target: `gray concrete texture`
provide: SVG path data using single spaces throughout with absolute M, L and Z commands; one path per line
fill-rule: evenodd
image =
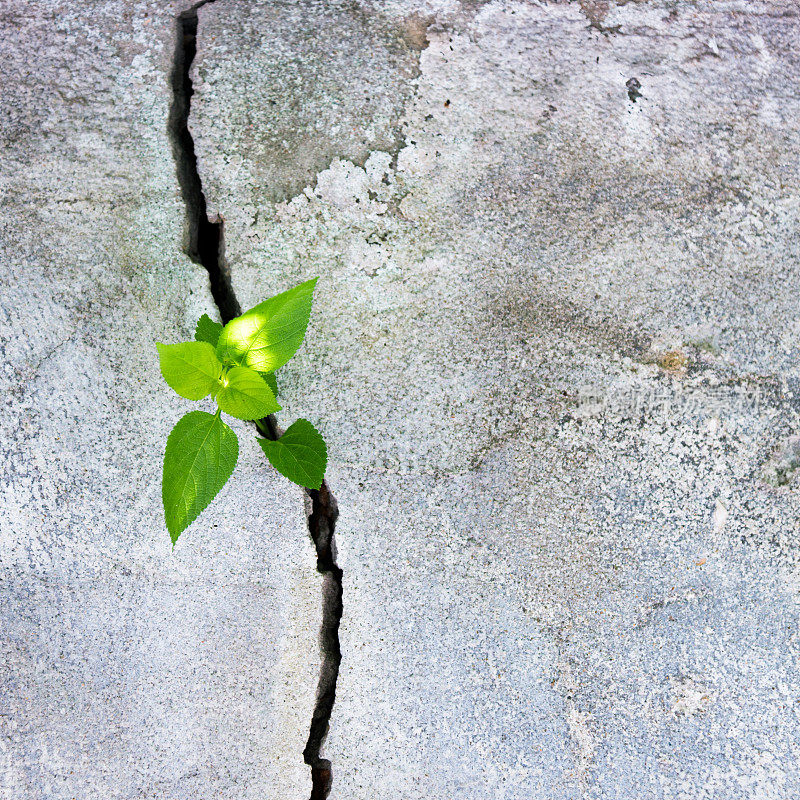
M 154 342 L 190 339 L 199 314 L 213 310 L 206 275 L 182 254 L 184 212 L 166 131 L 177 4 L 116 2 L 80 4 L 3 2 L 0 40 L 3 100 L 1 300 L 3 367 L 0 421 L 2 510 L 0 514 L 0 797 L 10 800 L 259 798 L 308 796 L 310 781 L 302 756 L 317 684 L 320 587 L 299 491 L 267 469 L 251 431 L 240 424 L 241 461 L 228 487 L 172 552 L 160 508 L 160 464 L 168 430 L 194 405 L 170 393 L 160 377 Z
M 336 800 L 459 798 L 463 800 L 786 800 L 800 796 L 800 562 L 800 449 L 800 302 L 800 5 L 796 2 L 423 2 L 216 2 L 201 7 L 191 126 L 210 210 L 224 219 L 233 284 L 244 307 L 312 275 L 321 275 L 307 344 L 280 374 L 284 426 L 302 414 L 319 426 L 330 446 L 329 482 L 339 501 L 338 560 L 344 572 L 343 660 L 326 752 Z M 250 438 L 233 483 L 170 554 L 157 503 L 163 437 L 186 406 L 161 387 L 151 341 L 187 336 L 197 315 L 211 306 L 203 274 L 182 255 L 183 214 L 166 133 L 174 18 L 186 5 L 106 3 L 80 8 L 6 0 L 3 6 L 5 91 L 3 285 L 5 376 L 2 544 L 4 674 L 0 785 L 12 798 L 289 798 L 309 795 L 300 753 L 313 703 L 321 600 L 299 494 L 263 465 Z

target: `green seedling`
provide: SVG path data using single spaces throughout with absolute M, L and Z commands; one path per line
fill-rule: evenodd
M 197 323 L 194 341 L 168 345 L 157 343 L 161 373 L 168 385 L 183 398 L 198 401 L 212 396 L 217 402 L 216 414 L 194 409 L 180 419 L 167 439 L 163 468 L 162 495 L 166 526 L 174 546 L 181 534 L 209 504 L 229 479 L 237 463 L 239 448 L 237 434 L 221 419 L 222 412 L 241 420 L 260 420 L 278 411 L 276 371 L 290 360 L 302 343 L 309 321 L 316 277 L 263 302 L 223 326 L 204 314 Z M 312 424 L 304 419 L 297 419 L 278 440 L 256 438 L 272 466 L 294 483 L 309 489 L 320 489 L 327 463 L 327 449 L 323 438 Z

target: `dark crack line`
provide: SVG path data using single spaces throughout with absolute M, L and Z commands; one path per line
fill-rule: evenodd
M 190 71 L 197 49 L 198 9 L 216 0 L 202 0 L 177 16 L 176 24 L 176 44 L 171 78 L 172 96 L 168 125 L 178 180 L 186 209 L 188 228 L 184 249 L 191 260 L 205 268 L 209 277 L 211 292 L 224 324 L 242 312 L 232 286 L 224 249 L 224 221 L 209 219 L 192 136 L 188 126 L 193 88 Z M 339 629 L 342 612 L 342 572 L 336 561 L 335 526 L 338 515 L 337 503 L 325 481 L 319 490 L 306 489 L 308 529 L 316 549 L 318 571 L 323 577 L 322 617 L 319 640 L 322 657 L 315 704 L 307 743 L 303 753 L 305 763 L 311 768 L 312 788 L 310 800 L 324 800 L 329 796 L 332 780 L 331 763 L 320 754 L 328 729 L 334 703 L 341 656 Z M 255 422 L 258 432 L 275 441 L 282 433 L 273 415 Z
M 184 244 L 185 253 L 196 263 L 204 267 L 208 273 L 213 297 L 224 324 L 242 313 L 234 293 L 224 252 L 224 221 L 210 221 L 207 212 L 207 205 L 199 173 L 193 138 L 188 127 L 191 99 L 194 93 L 190 70 L 195 57 L 198 22 L 198 9 L 215 0 L 203 0 L 177 17 L 176 43 L 171 81 L 172 89 L 172 103 L 169 114 L 168 125 L 179 184 L 186 209 L 188 222 L 187 240 Z

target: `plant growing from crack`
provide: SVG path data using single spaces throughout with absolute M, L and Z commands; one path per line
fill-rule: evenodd
M 275 372 L 290 360 L 302 343 L 309 321 L 316 277 L 267 300 L 228 322 L 224 327 L 204 314 L 197 323 L 194 341 L 168 345 L 157 343 L 161 373 L 168 385 L 181 397 L 198 402 L 212 395 L 217 403 L 216 414 L 198 410 L 189 412 L 178 421 L 167 439 L 163 468 L 162 495 L 166 525 L 174 547 L 180 535 L 201 513 L 227 482 L 237 463 L 239 447 L 236 434 L 221 418 L 222 412 L 239 419 L 253 421 L 262 434 L 269 436 L 265 418 L 281 409 L 276 399 L 278 391 Z M 299 418 L 278 438 L 257 438 L 258 442 L 272 466 L 293 482 L 308 489 L 321 489 L 327 461 L 327 450 L 323 438 L 309 421 Z

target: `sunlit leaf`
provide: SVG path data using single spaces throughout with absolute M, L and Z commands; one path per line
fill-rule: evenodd
M 250 420 L 259 419 L 274 413 L 280 409 L 273 392 L 259 373 L 246 367 L 233 367 L 222 377 L 222 387 L 219 391 L 216 398 L 219 406 L 224 412 L 243 420 Z
M 292 357 L 302 343 L 309 322 L 313 292 L 317 277 L 258 305 L 227 324 L 220 335 L 217 345 L 217 355 L 223 363 L 247 366 L 261 373 L 270 373 L 282 366 Z
M 218 379 L 222 370 L 222 366 L 217 358 L 214 348 L 209 343 L 197 341 L 166 345 L 157 342 L 161 373 L 168 385 L 181 396 L 190 400 L 200 400 L 218 388 Z
M 207 314 L 203 314 L 198 321 L 195 332 L 195 340 L 206 342 L 216 347 L 220 334 L 223 328 L 221 324 L 211 319 Z
M 265 439 L 258 439 L 259 444 L 273 467 L 290 480 L 300 486 L 312 489 L 319 489 L 323 480 L 327 462 L 327 448 L 321 435 L 311 423 L 304 419 L 299 419 L 289 427 L 283 435 L 276 441 Z
M 228 480 L 238 460 L 238 441 L 235 433 L 216 415 L 200 411 L 192 411 L 180 419 L 168 437 L 164 459 L 162 486 L 162 497 L 166 523 L 173 545 L 184 530 L 208 505 Z

